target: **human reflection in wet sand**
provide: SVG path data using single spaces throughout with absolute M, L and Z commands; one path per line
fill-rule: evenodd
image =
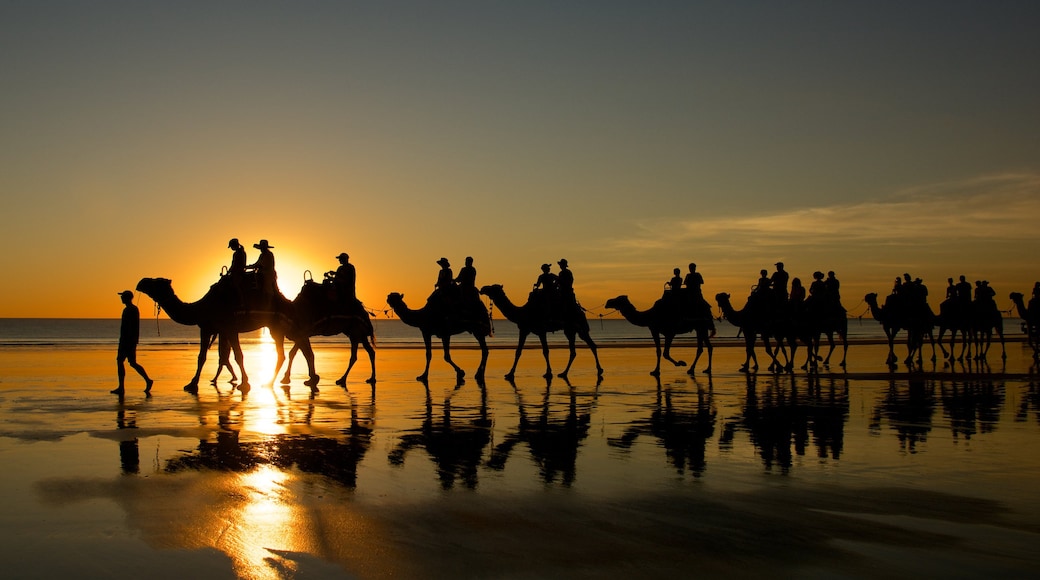
M 485 451 L 492 441 L 491 427 L 492 421 L 488 413 L 486 387 L 480 383 L 480 406 L 476 413 L 465 407 L 453 407 L 451 395 L 445 399 L 440 419 L 435 418 L 433 400 L 427 383 L 426 388 L 425 412 L 420 428 L 412 430 L 404 435 L 388 457 L 389 462 L 397 467 L 403 465 L 408 451 L 417 448 L 424 449 L 436 465 L 438 478 L 443 489 L 452 489 L 458 480 L 467 488 L 473 489 L 477 488 L 479 470 Z M 459 392 L 457 387 L 452 394 Z
M 888 389 L 884 397 L 875 407 L 870 426 L 871 433 L 877 435 L 881 434 L 881 423 L 887 420 L 891 428 L 896 431 L 903 452 L 916 453 L 919 444 L 925 443 L 932 428 L 932 419 L 936 403 L 933 382 L 920 379 L 911 379 L 905 389 L 900 389 L 896 380 L 890 380 Z
M 553 413 L 552 378 L 548 376 L 541 404 L 537 407 L 538 415 L 533 418 L 528 415 L 528 406 L 524 403 L 522 391 L 514 381 L 510 381 L 516 395 L 519 419 L 517 430 L 505 436 L 503 441 L 494 447 L 488 466 L 497 470 L 503 470 L 513 450 L 519 443 L 527 443 L 532 459 L 538 466 L 544 483 L 550 484 L 555 483 L 558 477 L 564 486 L 570 486 L 576 479 L 576 462 L 579 448 L 588 435 L 591 421 L 591 412 L 598 394 L 598 387 L 592 401 L 579 406 L 577 392 L 565 378 L 568 388 L 568 400 L 565 414 Z
M 803 456 L 810 441 L 810 435 L 817 448 L 818 457 L 839 459 L 843 448 L 844 428 L 849 412 L 848 385 L 844 379 L 830 379 L 827 385 L 821 385 L 820 379 L 812 376 L 804 378 L 787 375 L 776 375 L 766 378 L 765 391 L 759 394 L 758 376 L 749 373 L 747 377 L 747 389 L 741 415 L 725 421 L 719 445 L 725 450 L 731 447 L 737 431 L 745 431 L 758 451 L 766 470 L 770 471 L 777 466 L 783 475 L 789 473 L 795 455 Z
M 968 441 L 975 434 L 991 433 L 996 429 L 1004 401 L 1005 384 L 1000 381 L 940 381 L 940 396 L 944 412 L 949 421 L 955 439 L 962 437 Z
M 700 477 L 706 468 L 705 449 L 707 443 L 715 434 L 715 419 L 718 413 L 715 407 L 712 380 L 709 375 L 706 389 L 697 384 L 697 402 L 683 402 L 682 382 L 673 383 L 662 389 L 661 378 L 657 378 L 657 391 L 652 412 L 648 418 L 633 422 L 620 437 L 608 439 L 606 443 L 612 447 L 628 450 L 640 435 L 654 435 L 664 448 L 669 461 L 681 476 L 688 471 L 695 477 Z
M 130 439 L 121 439 L 119 442 L 119 451 L 122 473 L 129 475 L 140 473 L 140 458 L 138 438 L 136 436 Z M 136 418 L 136 412 L 132 410 L 127 409 L 121 396 L 118 406 L 116 422 L 118 429 L 137 429 Z

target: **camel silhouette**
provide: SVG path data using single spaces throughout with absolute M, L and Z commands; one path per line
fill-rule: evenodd
M 357 352 L 359 344 L 369 355 L 371 374 L 366 383 L 375 384 L 376 380 L 374 342 L 374 328 L 368 312 L 360 301 L 354 300 L 343 307 L 336 297 L 335 288 L 329 283 L 318 283 L 311 280 L 305 280 L 303 287 L 293 302 L 296 313 L 296 322 L 300 329 L 309 336 L 334 336 L 340 334 L 346 335 L 351 343 L 351 354 L 346 371 L 335 383 L 345 387 L 349 373 L 358 359 Z M 289 384 L 293 358 L 300 349 L 295 343 L 289 353 L 285 373 L 281 380 L 282 384 Z
M 848 323 L 847 312 L 840 303 L 828 305 L 811 297 L 800 311 L 795 312 L 796 322 L 801 329 L 801 334 L 806 335 L 805 339 L 810 341 L 810 346 L 813 350 L 810 365 L 822 361 L 823 367 L 828 367 L 836 347 L 834 336 L 837 335 L 841 342 L 843 349 L 842 356 L 839 366 L 845 368 L 847 363 L 848 341 Z M 819 353 L 823 334 L 827 337 L 829 349 L 825 357 L 820 357 Z
M 749 300 L 745 307 L 738 311 L 733 308 L 729 293 L 718 293 L 716 300 L 724 317 L 741 330 L 745 340 L 746 360 L 739 370 L 743 372 L 755 371 L 759 368 L 754 348 L 756 338 L 761 337 L 765 349 L 771 360 L 769 367 L 772 372 L 789 371 L 793 369 L 793 361 L 797 348 L 796 333 L 792 319 L 767 304 L 756 304 L 756 300 Z M 790 357 L 784 364 L 776 357 L 783 349 L 785 342 L 790 351 Z M 770 301 L 773 297 L 764 293 L 756 297 L 763 302 Z M 770 338 L 776 338 L 776 349 L 771 346 Z M 812 359 L 814 350 L 810 344 L 808 356 Z
M 539 338 L 546 365 L 545 378 L 552 377 L 547 340 L 547 333 L 562 330 L 567 338 L 569 347 L 569 360 L 563 372 L 557 376 L 566 378 L 576 356 L 576 335 L 581 337 L 588 346 L 594 357 L 598 376 L 602 376 L 604 371 L 599 362 L 597 347 L 590 334 L 590 327 L 582 309 L 575 304 L 560 303 L 556 311 L 560 314 L 554 317 L 539 303 L 530 299 L 522 306 L 514 305 L 505 294 L 502 285 L 496 284 L 482 287 L 479 294 L 488 296 L 508 320 L 517 325 L 519 333 L 519 338 L 512 367 L 504 378 L 512 381 L 528 335 L 533 333 Z
M 916 356 L 918 365 L 922 364 L 924 337 L 928 338 L 933 350 L 932 361 L 936 360 L 934 341 L 932 330 L 936 316 L 927 308 L 915 308 L 903 297 L 897 294 L 892 294 L 887 297 L 884 306 L 879 306 L 877 293 L 869 293 L 864 298 L 874 319 L 880 322 L 888 340 L 889 352 L 886 362 L 890 368 L 895 368 L 898 359 L 894 351 L 894 341 L 899 332 L 905 329 L 907 333 L 907 345 L 908 353 L 904 363 L 911 366 Z
M 1040 361 L 1040 300 L 1033 298 L 1029 301 L 1028 306 L 1024 303 L 1024 297 L 1022 293 L 1016 292 L 1011 292 L 1010 298 L 1016 307 L 1020 317 L 1023 321 L 1024 330 L 1027 337 L 1027 341 L 1033 352 L 1033 357 L 1035 361 Z
M 481 350 L 481 361 L 475 375 L 477 382 L 483 382 L 489 350 L 485 340 L 491 333 L 490 317 L 485 313 L 478 317 L 475 312 L 467 312 L 459 307 L 454 307 L 441 301 L 428 300 L 425 306 L 417 310 L 410 309 L 403 300 L 403 294 L 393 292 L 388 295 L 387 302 L 404 324 L 419 328 L 422 334 L 425 346 L 426 362 L 424 372 L 416 379 L 425 383 L 428 379 L 432 352 L 431 341 L 433 335 L 441 338 L 445 361 L 454 368 L 459 384 L 463 382 L 465 371 L 452 360 L 450 353 L 450 340 L 452 335 L 468 332 L 476 338 Z
M 239 368 L 242 379 L 239 389 L 248 390 L 248 379 L 243 363 L 243 356 L 238 336 L 242 332 L 253 331 L 263 327 L 268 328 L 275 344 L 278 357 L 275 369 L 276 373 L 285 360 L 284 349 L 284 340 L 287 336 L 297 344 L 307 360 L 310 378 L 304 383 L 311 387 L 317 384 L 318 378 L 314 371 L 313 355 L 308 336 L 299 332 L 294 326 L 294 308 L 291 302 L 278 292 L 271 303 L 261 305 L 259 290 L 249 295 L 243 308 L 239 307 L 237 293 L 227 276 L 216 282 L 198 302 L 185 303 L 176 295 L 168 278 L 144 278 L 137 284 L 137 289 L 152 298 L 177 323 L 190 326 L 198 326 L 200 331 L 200 342 L 196 373 L 184 390 L 197 392 L 199 380 L 208 350 L 216 335 L 227 337 Z
M 712 371 L 713 348 L 710 338 L 716 333 L 712 318 L 696 317 L 684 312 L 674 301 L 662 298 L 656 301 L 650 309 L 643 311 L 636 309 L 627 296 L 623 295 L 611 299 L 606 302 L 605 307 L 619 311 L 626 320 L 635 325 L 648 328 L 654 341 L 656 354 L 656 365 L 649 375 L 659 377 L 662 357 L 676 366 L 686 366 L 686 361 L 673 359 L 669 351 L 676 335 L 692 332 L 697 332 L 697 349 L 694 361 L 687 374 L 694 374 L 697 363 L 706 348 L 708 355 L 707 367 L 702 371 L 709 375 Z M 662 351 L 661 340 L 664 336 L 664 347 Z

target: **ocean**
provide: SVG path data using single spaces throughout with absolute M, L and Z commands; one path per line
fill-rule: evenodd
M 0 320 L 0 346 L 78 346 L 115 345 L 118 341 L 120 320 L 116 319 L 96 319 L 9 318 Z M 590 319 L 591 335 L 598 345 L 653 345 L 648 329 L 636 326 L 624 319 Z M 141 345 L 194 344 L 198 341 L 198 327 L 181 325 L 163 317 L 157 319 L 143 317 L 141 321 Z M 378 346 L 409 347 L 422 347 L 422 339 L 418 329 L 407 325 L 395 318 L 386 318 L 379 312 L 373 319 Z M 885 339 L 880 323 L 872 319 L 849 319 L 849 342 L 877 341 Z M 505 319 L 493 319 L 494 335 L 488 342 L 492 348 L 515 348 L 518 337 L 517 326 Z M 717 334 L 713 341 L 716 346 L 735 346 L 744 344 L 736 327 L 724 320 L 717 323 Z M 1022 336 L 1019 319 L 1005 319 L 1005 331 L 1008 336 Z M 548 341 L 551 347 L 565 346 L 568 342 L 562 331 L 548 335 Z M 242 344 L 251 344 L 262 340 L 262 331 L 241 334 Z M 453 346 L 464 348 L 477 344 L 467 335 L 460 335 L 453 340 Z M 315 337 L 311 340 L 316 344 L 345 342 L 345 336 Z M 686 334 L 677 337 L 674 344 L 682 346 L 696 343 L 695 334 Z M 528 337 L 527 346 L 538 346 L 537 337 Z M 584 346 L 579 337 L 578 346 Z

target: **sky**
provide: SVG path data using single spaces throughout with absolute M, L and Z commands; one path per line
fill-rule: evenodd
M 1028 293 L 1040 274 L 1040 3 L 1033 1 L 712 2 L 528 1 L 420 2 L 0 1 L 0 317 L 119 317 L 119 292 L 145 277 L 168 277 L 183 300 L 198 300 L 231 260 L 228 239 L 238 237 L 255 261 L 260 238 L 274 246 L 281 290 L 292 299 L 308 274 L 319 280 L 345 251 L 358 271 L 358 296 L 379 313 L 389 292 L 403 292 L 410 306 L 419 307 L 433 288 L 442 255 L 457 269 L 474 256 L 478 285 L 500 283 L 515 302 L 523 302 L 543 263 L 569 259 L 579 299 L 592 315 L 611 315 L 602 304 L 623 293 L 642 309 L 658 298 L 673 269 L 696 261 L 708 296 L 728 291 L 740 305 L 760 272 L 779 261 L 806 283 L 814 270 L 836 271 L 849 314 L 861 314 L 865 292 L 889 293 L 894 278 L 907 271 L 930 286 L 933 304 L 941 299 L 947 276 L 989 280 L 1005 309 L 1010 291 Z

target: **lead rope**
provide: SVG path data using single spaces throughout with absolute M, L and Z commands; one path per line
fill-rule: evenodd
M 157 332 L 157 336 L 161 336 L 160 328 L 159 323 L 159 316 L 161 313 L 161 306 L 156 302 L 154 303 L 155 319 Z

